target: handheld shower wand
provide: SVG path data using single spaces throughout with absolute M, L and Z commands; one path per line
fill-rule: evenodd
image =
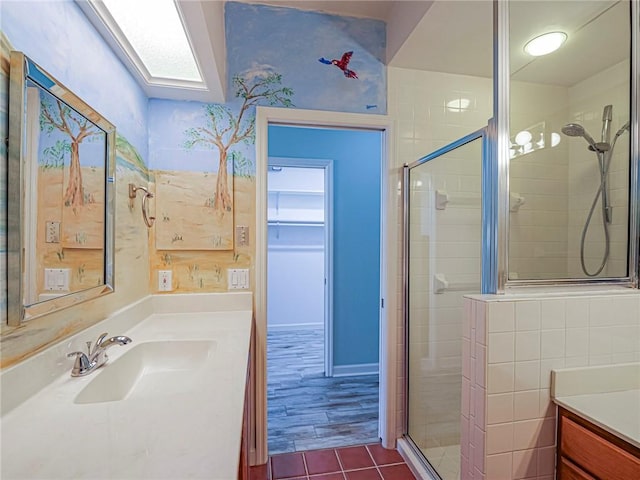
M 612 105 L 606 105 L 603 110 L 602 122 L 603 122 L 601 137 L 601 142 L 603 143 L 610 144 L 610 133 L 612 117 Z
M 613 150 L 618 139 L 625 131 L 630 129 L 629 121 L 615 133 L 613 140 L 611 140 L 611 124 L 613 116 L 612 105 L 606 105 L 603 110 L 602 123 L 601 142 L 596 142 L 581 124 L 575 123 L 570 123 L 561 128 L 562 132 L 568 136 L 584 138 L 589 145 L 588 149 L 596 153 L 598 160 L 600 176 L 600 185 L 597 191 L 586 219 L 581 238 L 580 257 L 583 272 L 590 277 L 596 276 L 602 272 L 608 260 L 610 247 L 609 230 L 608 226 L 612 221 L 612 208 L 610 204 L 608 186 L 608 177 L 610 165 L 613 155 Z M 587 232 L 599 198 L 601 198 L 601 207 L 603 223 L 603 231 L 605 238 L 605 250 L 600 267 L 594 272 L 588 271 L 585 264 L 585 241 Z
M 604 142 L 596 142 L 591 135 L 587 132 L 583 126 L 577 123 L 569 123 L 561 128 L 562 133 L 568 136 L 575 137 L 581 137 L 585 139 L 589 145 L 589 150 L 599 153 L 607 151 L 610 147 L 608 143 Z

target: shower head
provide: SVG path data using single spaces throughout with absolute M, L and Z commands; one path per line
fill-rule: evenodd
M 573 137 L 584 136 L 586 132 L 583 126 L 579 124 L 575 123 L 569 123 L 561 128 L 561 130 L 565 135 Z
M 603 124 L 602 128 L 601 141 L 603 143 L 610 143 L 610 133 L 612 117 L 612 105 L 606 105 L 603 110 L 603 114 L 602 118 Z
M 562 133 L 568 136 L 575 137 L 583 137 L 589 144 L 591 149 L 595 151 L 601 151 L 600 145 L 595 143 L 595 141 L 584 128 L 582 125 L 575 123 L 569 123 L 561 128 Z

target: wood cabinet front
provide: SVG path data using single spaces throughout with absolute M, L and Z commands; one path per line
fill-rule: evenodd
M 578 416 L 560 407 L 558 423 L 558 466 L 557 471 L 559 480 L 591 479 L 596 480 L 640 480 L 640 449 L 619 438 Z

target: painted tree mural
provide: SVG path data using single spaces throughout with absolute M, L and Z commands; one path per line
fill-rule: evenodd
M 238 143 L 253 144 L 255 137 L 255 115 L 253 107 L 259 104 L 288 107 L 293 106 L 290 98 L 294 94 L 292 89 L 281 85 L 282 75 L 272 72 L 264 71 L 250 77 L 238 75 L 233 77 L 233 85 L 235 89 L 235 97 L 242 100 L 237 116 L 228 105 L 211 104 L 205 105 L 206 117 L 206 125 L 202 127 L 194 127 L 185 131 L 186 139 L 184 143 L 185 148 L 190 149 L 197 145 L 204 145 L 218 150 L 219 156 L 219 162 L 213 208 L 222 215 L 227 211 L 231 211 L 232 201 L 228 186 L 228 160 L 230 156 L 230 148 Z
M 100 130 L 89 120 L 75 111 L 59 100 L 52 101 L 46 97 L 41 99 L 40 130 L 49 134 L 56 129 L 69 137 L 70 164 L 69 169 L 69 181 L 63 199 L 65 206 L 77 207 L 84 205 L 85 200 L 79 151 L 80 144 L 84 141 L 105 133 Z M 58 145 L 63 153 L 67 150 L 66 139 L 63 145 Z

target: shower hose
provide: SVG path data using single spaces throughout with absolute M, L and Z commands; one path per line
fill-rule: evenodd
M 581 266 L 584 274 L 590 277 L 594 277 L 600 274 L 607 263 L 610 251 L 610 245 L 609 222 L 607 218 L 607 206 L 604 201 L 607 181 L 609 169 L 616 141 L 620 135 L 621 129 L 615 136 L 609 150 L 602 152 L 596 152 L 599 159 L 600 181 L 600 185 L 595 195 L 582 232 L 580 248 L 580 256 Z M 603 200 L 601 204 L 602 220 L 605 239 L 605 250 L 602 261 L 598 269 L 594 272 L 589 272 L 585 264 L 585 243 L 586 235 L 594 213 L 598 200 L 602 196 Z

